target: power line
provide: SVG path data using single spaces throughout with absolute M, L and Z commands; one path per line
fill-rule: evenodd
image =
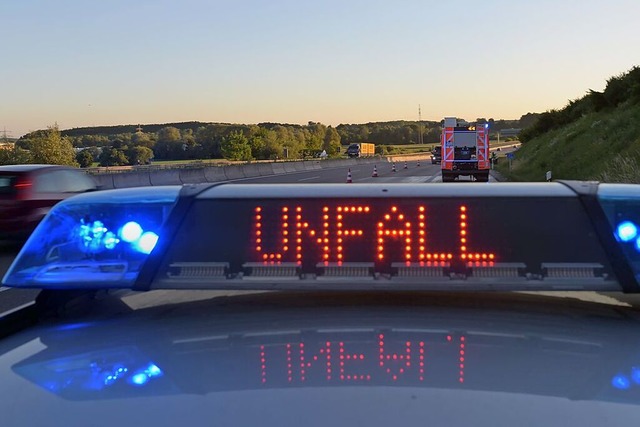
M 3 129 L 3 141 L 4 143 L 8 143 L 9 142 L 8 139 L 7 132 L 11 133 L 10 132 L 12 131 L 7 131 L 5 126 Z
M 423 131 L 422 127 L 421 110 L 421 106 L 419 103 L 418 110 L 419 117 L 418 130 L 418 144 L 423 144 Z

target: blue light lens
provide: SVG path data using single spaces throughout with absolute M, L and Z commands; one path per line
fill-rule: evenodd
M 116 236 L 115 234 L 111 232 L 107 232 L 105 235 L 103 242 L 105 248 L 109 250 L 113 250 L 120 241 Z
M 149 377 L 156 377 L 161 376 L 163 375 L 162 371 L 158 366 L 154 364 L 150 364 L 145 371 Z
M 616 232 L 616 236 L 618 240 L 624 242 L 628 242 L 636 238 L 638 234 L 638 230 L 636 225 L 629 221 L 624 221 L 617 226 Z
M 140 252 L 144 254 L 149 254 L 154 248 L 157 243 L 158 239 L 158 234 L 151 232 L 145 232 L 140 237 L 136 243 L 135 241 L 134 247 Z
M 120 232 L 120 236 L 123 241 L 130 243 L 134 242 L 140 238 L 143 232 L 142 228 L 137 222 L 131 221 L 125 224 L 122 228 Z
M 640 385 L 640 368 L 636 367 L 633 367 L 631 377 L 634 382 L 639 385 Z
M 620 246 L 620 250 L 627 262 L 627 264 L 633 271 L 638 287 L 640 284 L 640 185 L 634 184 L 609 184 L 603 183 L 598 185 L 597 193 L 601 208 L 606 216 L 611 228 L 611 232 Z
M 611 383 L 613 387 L 614 387 L 621 390 L 625 390 L 629 389 L 631 385 L 630 381 L 626 376 L 622 375 L 618 375 L 614 376 Z
M 145 373 L 140 373 L 133 375 L 131 378 L 131 382 L 132 384 L 140 386 L 145 384 L 148 382 L 149 378 Z
M 178 197 L 180 187 L 135 188 L 94 192 L 71 197 L 56 205 L 38 226 L 20 252 L 3 280 L 3 284 L 16 287 L 57 288 L 127 288 L 133 285 L 148 255 L 156 245 L 162 227 Z

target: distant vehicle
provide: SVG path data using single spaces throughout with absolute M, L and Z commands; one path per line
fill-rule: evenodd
M 348 157 L 361 157 L 374 156 L 375 152 L 375 144 L 371 143 L 353 143 L 347 148 L 346 153 Z
M 435 146 L 431 152 L 431 163 L 434 164 L 440 164 L 442 159 L 442 147 L 440 146 Z
M 75 168 L 53 165 L 9 165 L 0 167 L 0 239 L 17 240 L 22 240 L 29 236 L 35 227 L 54 205 L 60 201 L 76 194 L 97 189 L 96 182 L 85 173 Z
M 461 176 L 471 176 L 477 181 L 488 182 L 490 166 L 489 152 L 488 123 L 468 123 L 453 117 L 446 117 L 443 124 L 441 140 L 443 149 L 441 165 L 442 177 L 442 182 L 450 182 Z

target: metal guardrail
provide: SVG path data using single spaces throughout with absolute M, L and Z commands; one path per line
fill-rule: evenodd
M 243 161 L 228 161 L 224 162 L 218 161 L 195 161 L 186 163 L 164 164 L 137 165 L 133 166 L 119 166 L 103 167 L 85 168 L 86 173 L 94 175 L 103 174 L 113 174 L 135 172 L 146 172 L 164 170 L 198 169 L 202 168 L 217 167 L 223 168 L 230 166 L 237 166 L 263 164 L 279 164 L 303 162 L 310 162 L 312 161 L 320 163 L 325 161 L 346 160 L 350 159 L 341 157 L 339 158 L 328 158 L 322 159 L 318 158 L 298 159 L 265 160 Z M 376 158 L 385 158 L 381 156 L 373 156 Z

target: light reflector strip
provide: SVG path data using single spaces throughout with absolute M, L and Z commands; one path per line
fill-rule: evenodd
M 229 267 L 229 263 L 219 262 L 202 263 L 190 262 L 186 262 L 182 263 L 172 263 L 167 274 L 169 278 L 221 278 L 226 277 L 226 273 Z

